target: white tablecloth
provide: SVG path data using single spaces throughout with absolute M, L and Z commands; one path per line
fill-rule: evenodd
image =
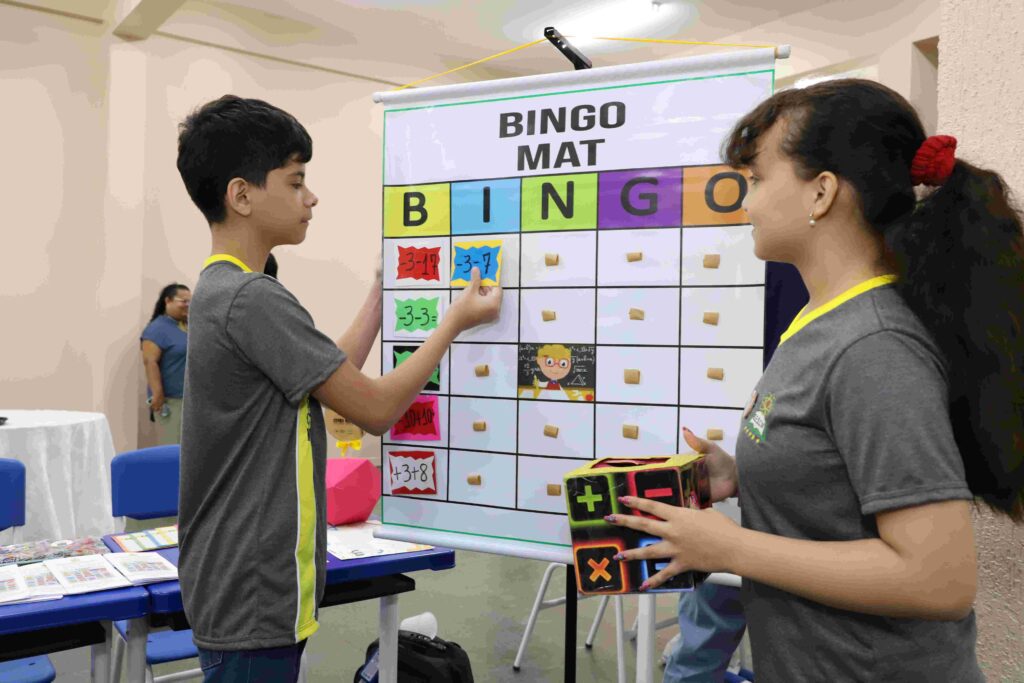
M 0 416 L 8 417 L 6 424 L 0 427 L 0 457 L 20 460 L 26 465 L 26 525 L 17 529 L 0 534 L 0 543 L 47 539 L 56 540 L 111 533 L 116 530 L 111 514 L 110 463 L 115 454 L 112 437 L 106 417 L 99 413 L 39 410 L 9 410 L 0 408 Z

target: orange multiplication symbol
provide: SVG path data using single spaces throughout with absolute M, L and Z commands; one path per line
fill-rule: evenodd
M 593 570 L 590 576 L 590 581 L 594 582 L 598 577 L 610 582 L 613 579 L 606 569 L 609 563 L 609 558 L 605 558 L 598 562 L 593 559 L 588 559 L 588 564 Z

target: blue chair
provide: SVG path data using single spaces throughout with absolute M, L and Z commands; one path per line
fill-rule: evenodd
M 25 501 L 26 471 L 23 463 L 17 460 L 0 458 L 0 531 L 17 526 L 23 526 L 25 522 Z M 49 683 L 55 680 L 56 673 L 48 656 L 37 656 L 0 663 L 0 681 L 7 683 Z
M 178 502 L 180 446 L 167 445 L 126 452 L 115 456 L 111 465 L 112 512 L 115 517 L 143 520 L 177 515 Z M 152 665 L 197 658 L 198 652 L 192 640 L 192 630 L 176 631 L 155 631 L 148 635 L 146 649 L 146 679 L 155 683 L 203 676 L 200 668 L 153 678 Z M 115 629 L 121 637 L 115 638 L 113 655 L 114 681 L 120 680 L 122 645 L 127 642 L 128 621 L 115 622 Z

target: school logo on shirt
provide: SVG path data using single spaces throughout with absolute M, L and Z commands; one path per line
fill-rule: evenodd
M 765 441 L 767 429 L 767 419 L 774 406 L 775 398 L 774 394 L 768 394 L 761 399 L 756 411 L 746 421 L 743 428 L 744 433 L 753 441 L 759 444 Z

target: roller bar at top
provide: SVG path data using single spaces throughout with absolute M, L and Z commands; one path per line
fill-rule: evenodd
M 374 93 L 373 100 L 388 106 L 412 106 L 419 104 L 474 98 L 512 96 L 523 91 L 539 92 L 556 90 L 563 88 L 599 87 L 627 80 L 651 77 L 658 78 L 681 75 L 696 76 L 713 75 L 724 70 L 737 71 L 749 71 L 771 68 L 776 58 L 787 58 L 790 54 L 790 45 L 776 47 L 754 48 L 709 55 L 702 55 L 630 64 L 591 68 L 575 71 L 562 71 L 532 76 L 510 78 Z

